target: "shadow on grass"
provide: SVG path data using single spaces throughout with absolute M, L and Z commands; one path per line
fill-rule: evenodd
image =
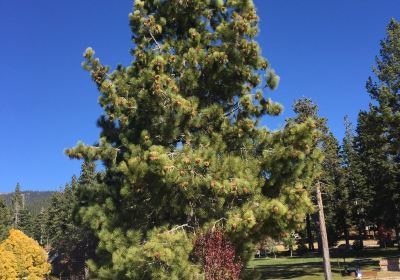
M 323 264 L 319 260 L 315 262 L 308 262 L 288 264 L 270 264 L 272 265 L 264 264 L 258 265 L 255 261 L 255 269 L 262 274 L 262 279 L 290 279 L 307 276 L 318 276 L 323 274 Z M 332 273 L 340 273 L 340 269 L 332 268 Z
M 323 264 L 322 260 L 311 261 L 305 257 L 304 262 L 299 262 L 297 261 L 293 263 L 283 262 L 285 263 L 276 263 L 276 261 L 269 264 L 264 261 L 257 262 L 257 260 L 253 261 L 254 268 L 260 273 L 262 277 L 261 279 L 296 279 L 300 277 L 306 277 L 312 279 L 323 279 Z M 363 270 L 375 270 L 379 267 L 377 261 L 369 259 L 359 263 L 359 260 L 355 260 L 346 262 L 346 264 L 342 263 L 339 268 L 336 260 L 331 260 L 331 269 L 333 274 L 341 275 L 341 271 L 343 270 L 345 266 L 350 267 L 354 267 L 359 268 Z M 292 261 L 296 259 L 300 260 L 301 258 L 293 258 Z
M 279 279 L 295 279 L 299 278 L 304 279 L 323 279 L 323 264 L 321 256 L 316 253 L 317 252 L 302 256 L 296 256 L 290 258 L 282 254 L 277 259 L 271 258 L 253 259 L 249 268 L 249 270 L 256 269 L 262 276 L 262 280 Z M 397 249 L 391 249 L 369 248 L 361 251 L 355 251 L 347 252 L 346 262 L 343 261 L 343 252 L 338 251 L 335 249 L 331 250 L 331 263 L 332 273 L 337 277 L 341 278 L 341 271 L 346 267 L 360 268 L 362 271 L 379 270 L 379 258 L 399 255 L 400 253 Z

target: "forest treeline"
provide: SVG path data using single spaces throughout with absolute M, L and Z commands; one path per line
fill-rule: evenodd
M 84 226 L 79 224 L 77 216 L 77 202 L 80 194 L 79 190 L 93 186 L 100 175 L 95 172 L 95 167 L 94 163 L 84 163 L 82 166 L 82 173 L 78 179 L 74 175 L 61 191 L 55 192 L 43 192 L 42 196 L 39 192 L 35 193 L 35 202 L 41 206 L 40 210 L 36 215 L 34 211 L 36 208 L 29 208 L 30 203 L 24 200 L 30 192 L 22 192 L 18 183 L 14 193 L 6 195 L 11 200 L 6 204 L 4 199 L 0 196 L 0 240 L 4 240 L 8 237 L 10 229 L 17 229 L 36 241 L 47 250 L 50 264 L 52 265 L 52 274 L 70 279 L 75 276 L 75 279 L 83 279 L 87 273 L 85 269 L 87 260 L 94 257 L 94 252 L 97 239 L 95 235 Z
M 18 185 L 8 207 L 0 200 L 0 236 L 5 239 L 9 228 L 18 228 L 48 249 L 54 275 L 80 279 L 90 276 L 107 279 L 257 279 L 257 272 L 243 269 L 254 254 L 256 246 L 268 239 L 284 241 L 292 247 L 291 237 L 300 234 L 303 248 L 313 250 L 313 240 L 318 240 L 315 193 L 316 185 L 321 186 L 330 244 L 344 238 L 348 244 L 356 235 L 358 248 L 362 249 L 368 226 L 395 229 L 397 241 L 400 233 L 400 26 L 394 18 L 389 22 L 371 77 L 367 79 L 366 90 L 371 98 L 369 109 L 360 112 L 354 126 L 344 115 L 345 139 L 336 139 L 317 105 L 309 98 L 298 99 L 293 105 L 295 116 L 286 120 L 284 127 L 276 132 L 260 126 L 261 121 L 280 114 L 282 106 L 269 98 L 267 94 L 278 86 L 279 77 L 261 52 L 255 37 L 258 32 L 258 18 L 253 2 L 249 0 L 207 1 L 200 0 L 180 1 L 180 5 L 171 5 L 171 1 L 138 1 L 129 17 L 135 48 L 131 50 L 134 59 L 129 67 L 119 65 L 113 70 L 102 64 L 92 48 L 85 50 L 83 68 L 87 70 L 100 93 L 99 102 L 103 110 L 98 122 L 101 133 L 96 145 L 80 143 L 64 152 L 71 158 L 84 160 L 79 178 L 73 177 L 63 190 L 52 195 L 49 205 L 33 217 L 22 205 L 21 192 Z M 95 161 L 102 161 L 105 170 L 96 173 Z
M 22 207 L 25 208 L 34 216 L 40 213 L 40 212 L 43 208 L 47 208 L 50 202 L 51 198 L 54 193 L 54 191 L 31 191 L 27 190 L 29 191 L 21 191 L 22 199 L 23 200 Z M 14 195 L 14 193 L 4 193 L 0 195 L 8 207 L 11 207 L 12 203 L 12 198 Z

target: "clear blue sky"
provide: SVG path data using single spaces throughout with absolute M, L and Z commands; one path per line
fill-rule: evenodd
M 127 14 L 131 11 L 132 1 L 88 0 L 83 1 L 73 0 L 64 1 L 44 0 L 29 1 L 15 0 L 0 0 L 0 118 L 2 123 L 0 142 L 2 149 L 0 160 L 0 192 L 12 191 L 16 182 L 20 182 L 23 189 L 38 190 L 56 189 L 65 184 L 73 174 L 79 174 L 80 162 L 68 159 L 63 153 L 64 148 L 74 146 L 79 139 L 92 144 L 99 137 L 95 122 L 101 111 L 97 103 L 98 94 L 87 73 L 80 68 L 82 53 L 87 46 L 92 46 L 105 64 L 114 66 L 118 63 L 129 64 L 131 59 L 128 52 L 131 45 Z M 291 105 L 294 99 L 304 96 L 310 97 L 319 105 L 321 114 L 329 119 L 330 128 L 340 140 L 343 135 L 343 117 L 347 113 L 355 123 L 359 109 L 365 109 L 369 101 L 364 86 L 379 48 L 379 40 L 383 38 L 386 25 L 391 17 L 400 20 L 400 0 L 338 0 L 332 1 L 310 0 L 255 0 L 261 20 L 259 40 L 265 55 L 281 77 L 280 88 L 272 95 L 287 108 L 281 118 L 265 119 L 265 124 L 273 128 L 281 127 L 284 119 L 291 115 Z

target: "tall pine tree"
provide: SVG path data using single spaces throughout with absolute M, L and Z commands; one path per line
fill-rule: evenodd
M 24 208 L 20 210 L 19 217 L 19 223 L 17 227 L 16 228 L 20 230 L 30 237 L 34 238 L 34 218 L 28 209 Z
M 32 234 L 32 238 L 33 238 L 40 243 L 39 244 L 43 246 L 48 244 L 48 237 L 49 239 L 47 224 L 48 219 L 47 214 L 47 209 L 42 208 L 42 209 L 39 214 L 36 215 L 33 219 Z
M 84 68 L 89 71 L 101 94 L 99 101 L 104 111 L 98 122 L 102 134 L 97 145 L 92 146 L 81 143 L 65 152 L 71 157 L 88 161 L 101 160 L 105 167 L 105 174 L 101 184 L 97 184 L 84 195 L 85 200 L 79 212 L 82 221 L 91 227 L 98 235 L 98 260 L 91 262 L 91 269 L 102 279 L 200 279 L 205 271 L 190 258 L 194 242 L 198 236 L 219 226 L 245 263 L 252 256 L 254 244 L 266 235 L 275 236 L 301 227 L 306 214 L 312 210 L 312 204 L 303 186 L 313 179 L 314 169 L 321 156 L 314 143 L 316 133 L 314 120 L 308 119 L 300 124 L 288 123 L 283 130 L 274 132 L 258 127 L 261 117 L 280 114 L 282 107 L 268 98 L 267 88 L 274 89 L 280 79 L 270 67 L 254 38 L 258 32 L 258 17 L 252 0 L 220 0 L 216 1 L 190 0 L 145 1 L 137 0 L 129 17 L 135 46 L 132 50 L 133 62 L 127 67 L 120 65 L 112 72 L 96 58 L 91 48 L 86 49 Z
M 359 205 L 354 202 L 360 200 L 361 196 L 358 192 L 359 191 L 358 187 L 363 184 L 359 158 L 354 147 L 354 129 L 347 115 L 344 119 L 345 133 L 341 150 L 341 165 L 342 171 L 340 192 L 338 194 L 338 199 L 340 207 L 338 209 L 340 213 L 341 219 L 340 223 L 343 231 L 346 244 L 348 249 L 350 244 L 350 229 L 353 224 L 357 225 L 359 224 L 354 214 L 358 212 Z
M 400 230 L 399 226 L 400 220 L 400 93 L 400 25 L 396 20 L 392 19 L 388 25 L 386 31 L 387 35 L 385 39 L 381 41 L 381 47 L 380 54 L 376 59 L 376 65 L 373 69 L 376 78 L 369 77 L 367 84 L 367 90 L 373 100 L 370 104 L 368 111 L 361 112 L 358 119 L 357 136 L 357 149 L 363 163 L 363 172 L 366 176 L 364 188 L 368 190 L 371 195 L 372 206 L 370 212 L 374 214 L 375 221 L 396 229 L 397 238 L 399 238 Z
M 324 200 L 324 208 L 326 220 L 330 222 L 327 223 L 327 229 L 329 244 L 334 245 L 340 239 L 346 228 L 346 206 L 349 202 L 344 199 L 343 186 L 341 183 L 342 179 L 341 157 L 339 143 L 330 130 L 329 132 L 324 138 L 321 149 L 324 155 L 324 159 L 322 163 L 322 173 L 319 181 L 322 183 L 323 191 L 322 196 Z
M 335 243 L 338 239 L 342 229 L 341 224 L 341 215 L 338 210 L 338 205 L 341 187 L 340 185 L 341 177 L 341 161 L 339 151 L 339 145 L 337 140 L 327 126 L 327 119 L 319 116 L 319 110 L 317 105 L 309 98 L 302 98 L 294 102 L 293 110 L 297 115 L 291 120 L 297 123 L 301 123 L 309 119 L 313 119 L 319 132 L 315 142 L 315 148 L 320 149 L 324 157 L 320 167 L 319 174 L 311 184 L 306 186 L 311 194 L 315 194 L 315 187 L 318 181 L 322 185 L 324 208 L 326 219 L 330 221 L 327 226 L 328 238 L 331 244 Z M 313 238 L 314 232 L 319 235 L 319 229 L 316 224 L 318 221 L 318 215 L 314 212 L 313 215 L 307 217 L 307 227 L 308 243 L 309 249 L 313 250 Z M 319 249 L 321 249 L 321 243 L 319 243 Z M 316 198 L 314 202 L 316 205 Z
M 23 207 L 23 196 L 21 192 L 20 184 L 18 183 L 17 182 L 14 193 L 12 197 L 12 202 L 11 204 L 13 217 L 13 221 L 14 227 L 18 228 L 18 226 L 20 222 L 20 213 Z

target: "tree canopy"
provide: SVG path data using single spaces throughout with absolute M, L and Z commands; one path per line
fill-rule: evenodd
M 268 97 L 268 89 L 277 88 L 279 78 L 263 56 L 255 37 L 258 32 L 258 17 L 252 0 L 205 1 L 200 0 L 136 1 L 129 17 L 134 47 L 131 51 L 134 61 L 128 66 L 119 65 L 112 71 L 101 63 L 91 48 L 85 50 L 83 67 L 88 70 L 100 93 L 99 102 L 104 112 L 98 121 L 101 134 L 97 145 L 80 144 L 65 152 L 71 157 L 88 161 L 101 160 L 105 168 L 104 178 L 87 192 L 79 211 L 83 223 L 89 225 L 99 238 L 98 259 L 91 262 L 91 269 L 102 279 L 198 279 L 205 272 L 190 256 L 197 236 L 219 226 L 245 263 L 250 257 L 255 243 L 266 235 L 275 236 L 301 228 L 305 215 L 314 208 L 303 185 L 312 180 L 315 164 L 321 160 L 321 154 L 314 144 L 317 132 L 312 118 L 300 123 L 289 122 L 282 130 L 273 132 L 258 125 L 263 117 L 279 115 L 283 108 Z
M 400 134 L 400 56 L 400 24 L 392 18 L 386 29 L 386 38 L 382 39 L 380 53 L 376 60 L 376 66 L 372 69 L 376 77 L 370 77 L 367 82 L 367 90 L 372 99 L 368 110 L 360 112 L 358 120 L 357 133 L 355 140 L 356 150 L 360 160 L 360 167 L 363 175 L 360 181 L 358 192 L 361 196 L 360 202 L 364 204 L 362 208 L 364 223 L 371 222 L 381 223 L 389 227 L 395 228 L 399 236 L 400 210 Z

